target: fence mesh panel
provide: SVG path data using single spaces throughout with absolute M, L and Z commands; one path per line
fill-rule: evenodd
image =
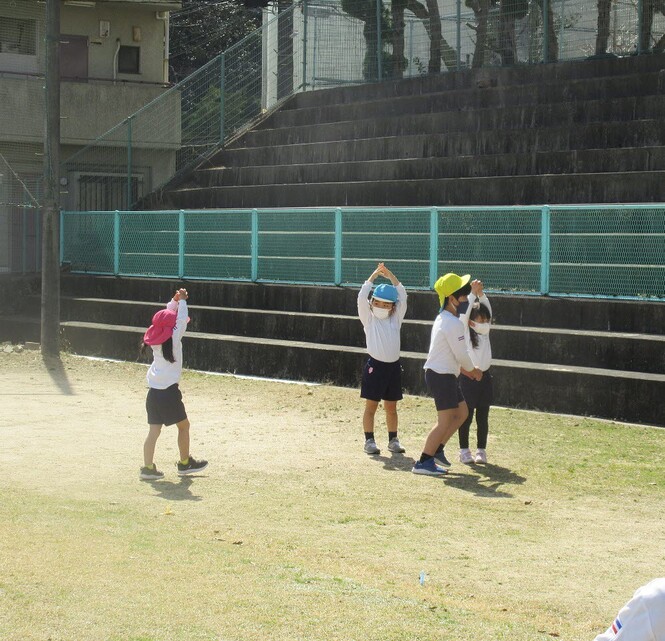
M 386 262 L 394 273 L 404 282 L 416 287 L 427 287 L 429 282 L 430 210 L 417 211 L 396 209 L 382 210 L 369 209 L 344 212 L 342 216 L 342 282 L 361 283 L 373 272 L 379 262 Z
M 511 211 L 484 209 L 447 210 L 440 212 L 439 233 L 438 273 L 451 272 L 478 275 L 488 288 L 495 289 L 531 292 L 540 291 L 541 265 L 541 208 L 515 209 Z
M 578 294 L 623 296 L 627 291 L 633 295 L 663 297 L 665 293 L 665 217 L 661 208 L 632 209 L 629 205 L 621 208 L 608 210 L 596 209 L 570 209 L 552 212 L 550 264 L 550 287 L 555 291 Z
M 582 296 L 665 298 L 665 207 L 627 205 L 598 207 L 555 207 L 392 209 L 231 210 L 136 212 L 63 212 L 63 259 L 76 272 L 193 279 L 218 279 L 339 285 L 357 285 L 363 282 L 380 261 L 385 261 L 405 285 L 412 288 L 429 289 L 439 275 L 447 272 L 470 273 L 493 291 Z
M 0 152 L 0 273 L 29 273 L 38 272 L 41 268 L 41 227 L 42 211 L 41 207 L 42 183 L 40 175 L 24 173 L 21 177 L 4 156 Z

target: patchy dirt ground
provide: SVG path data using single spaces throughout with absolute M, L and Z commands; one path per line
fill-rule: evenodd
M 600 633 L 635 588 L 665 568 L 664 431 L 496 408 L 491 414 L 490 466 L 455 466 L 445 481 L 417 477 L 409 473 L 435 415 L 430 399 L 408 396 L 400 405 L 401 435 L 406 455 L 369 457 L 362 453 L 361 403 L 357 390 L 253 380 L 185 371 L 181 385 L 192 426 L 192 454 L 211 460 L 205 477 L 181 480 L 175 475 L 176 428 L 164 428 L 155 459 L 167 478 L 144 484 L 137 479 L 145 433 L 145 366 L 85 359 L 64 353 L 61 360 L 44 362 L 39 353 L 0 346 L 0 394 L 5 415 L 0 463 L 6 472 L 0 508 L 0 559 L 6 572 L 0 580 L 0 637 L 13 641 L 110 639 L 173 640 L 378 640 L 541 641 L 555 636 L 580 641 Z M 196 579 L 183 604 L 172 556 L 183 556 Z M 380 418 L 376 434 L 385 446 L 385 429 Z M 118 629 L 115 612 L 123 611 L 123 625 Z

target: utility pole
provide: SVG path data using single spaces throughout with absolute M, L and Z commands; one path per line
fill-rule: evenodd
M 44 193 L 42 217 L 42 239 L 41 346 L 42 356 L 59 356 L 60 287 L 60 208 L 59 204 L 60 144 L 60 0 L 46 0 L 46 62 L 45 85 L 45 123 L 43 176 L 44 180 Z

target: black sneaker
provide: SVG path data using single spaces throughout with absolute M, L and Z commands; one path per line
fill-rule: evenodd
M 442 450 L 434 454 L 434 458 L 435 462 L 442 466 L 446 468 L 450 468 L 452 463 L 446 458 L 443 448 Z
M 182 476 L 196 474 L 204 470 L 208 465 L 208 461 L 202 460 L 197 461 L 197 460 L 190 456 L 187 464 L 185 465 L 180 462 L 177 463 L 177 475 Z
M 152 468 L 144 467 L 140 467 L 140 479 L 149 481 L 154 480 L 158 480 L 164 478 L 164 473 L 160 471 L 153 464 Z

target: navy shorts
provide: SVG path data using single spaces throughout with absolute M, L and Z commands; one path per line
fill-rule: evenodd
M 483 374 L 482 380 L 478 381 L 474 380 L 462 374 L 459 378 L 460 387 L 469 407 L 471 408 L 482 407 L 491 407 L 493 400 L 493 392 L 492 375 L 488 369 Z
M 440 374 L 428 368 L 425 372 L 425 378 L 428 390 L 430 394 L 434 399 L 437 411 L 452 409 L 457 408 L 461 402 L 466 401 L 459 385 L 457 377 L 452 374 Z
M 146 401 L 146 405 L 148 424 L 153 425 L 172 425 L 187 419 L 186 411 L 182 399 L 182 394 L 177 383 L 165 389 L 160 389 L 150 388 L 147 395 Z
M 361 387 L 361 398 L 378 402 L 382 400 L 391 401 L 397 401 L 402 400 L 403 396 L 402 391 L 401 374 L 402 368 L 399 360 L 391 363 L 386 363 L 370 357 L 363 368 Z

